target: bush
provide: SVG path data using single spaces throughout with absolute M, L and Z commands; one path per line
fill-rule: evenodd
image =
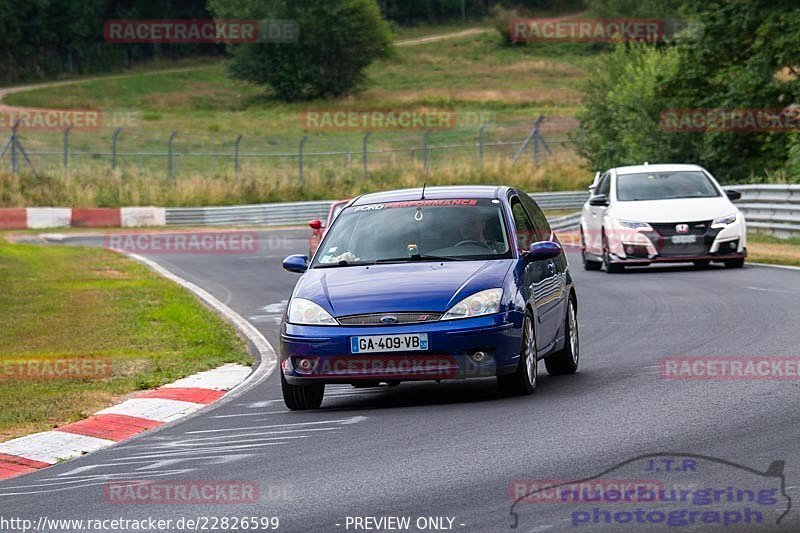
M 646 44 L 618 44 L 611 53 L 598 59 L 589 74 L 585 89 L 585 108 L 578 116 L 582 124 L 581 134 L 576 137 L 580 154 L 588 160 L 591 168 L 599 170 L 621 165 L 646 162 L 669 162 L 686 156 L 688 138 L 679 134 L 662 131 L 660 123 L 661 113 L 666 107 L 666 99 L 661 87 L 668 80 L 677 74 L 678 58 L 677 50 L 673 48 L 659 49 Z
M 758 181 L 765 178 L 797 182 L 800 177 L 800 139 L 783 131 L 750 131 L 663 132 L 659 123 L 660 111 L 670 109 L 770 110 L 787 108 L 800 100 L 800 78 L 795 73 L 797 43 L 800 31 L 788 21 L 798 19 L 800 9 L 795 3 L 758 0 L 709 4 L 702 0 L 688 0 L 683 7 L 702 31 L 702 39 L 678 39 L 675 46 L 621 45 L 601 61 L 589 77 L 586 94 L 586 110 L 580 114 L 584 129 L 577 139 L 581 154 L 597 169 L 645 160 L 656 162 L 690 162 L 704 165 L 726 183 Z M 623 0 L 596 3 L 622 5 Z
M 553 18 L 553 15 L 542 15 L 539 11 L 525 6 L 524 3 L 510 7 L 505 7 L 501 4 L 496 4 L 490 9 L 489 14 L 493 25 L 501 37 L 501 43 L 505 46 L 512 46 L 527 47 L 532 51 L 550 56 L 577 54 L 591 55 L 600 51 L 606 51 L 610 49 L 607 43 L 573 41 L 568 40 L 556 41 L 537 40 L 529 41 L 522 40 L 514 42 L 511 32 L 511 25 L 513 20 L 522 19 Z M 566 10 L 573 2 L 567 2 L 557 7 L 561 10 Z M 549 6 L 553 7 L 547 2 L 540 2 Z M 538 2 L 527 2 L 532 5 Z M 566 17 L 571 19 L 576 17 Z
M 264 18 L 295 21 L 299 27 L 299 36 L 296 42 L 245 44 L 232 47 L 233 57 L 230 69 L 231 77 L 271 87 L 277 97 L 286 101 L 296 101 L 347 94 L 360 86 L 365 78 L 364 70 L 376 59 L 388 56 L 391 50 L 391 32 L 387 23 L 382 19 L 375 0 L 293 0 L 289 2 L 272 1 L 243 4 L 234 0 L 212 0 L 210 5 L 219 18 Z
M 495 5 L 491 10 L 490 13 L 494 27 L 500 35 L 504 45 L 509 46 L 524 44 L 519 42 L 514 42 L 511 35 L 510 26 L 513 20 L 521 18 L 521 16 L 516 9 L 506 9 L 499 5 Z
M 800 134 L 794 132 L 790 137 L 789 142 L 788 155 L 787 160 L 783 168 L 784 173 L 786 177 L 786 181 L 793 183 L 800 183 Z

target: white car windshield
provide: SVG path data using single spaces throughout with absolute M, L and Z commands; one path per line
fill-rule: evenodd
M 677 172 L 663 172 L 623 174 L 617 176 L 617 201 L 644 201 L 689 198 L 707 198 L 720 196 L 719 192 L 708 177 L 701 171 L 681 171 Z
M 326 235 L 315 260 L 314 267 L 346 266 L 381 263 L 427 260 L 480 260 L 510 258 L 511 254 L 500 203 L 490 199 L 447 199 L 392 202 L 354 206 L 342 211 Z

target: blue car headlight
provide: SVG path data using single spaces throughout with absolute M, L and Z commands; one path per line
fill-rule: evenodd
M 441 318 L 441 320 L 446 320 L 466 318 L 496 313 L 499 312 L 503 292 L 503 288 L 495 288 L 482 291 L 463 299 L 451 307 Z
M 301 325 L 337 325 L 338 323 L 327 311 L 317 304 L 312 301 L 301 298 L 293 298 L 288 306 L 287 319 L 289 323 Z

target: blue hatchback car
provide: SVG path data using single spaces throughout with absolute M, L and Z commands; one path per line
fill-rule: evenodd
M 579 349 L 576 295 L 566 256 L 541 210 L 527 194 L 509 187 L 457 186 L 414 189 L 368 194 L 354 199 L 341 211 L 311 260 L 302 254 L 285 258 L 283 268 L 302 274 L 291 297 L 281 328 L 281 377 L 284 401 L 291 410 L 314 409 L 321 405 L 326 383 L 347 383 L 357 386 L 395 385 L 407 381 L 496 377 L 501 388 L 509 394 L 531 394 L 537 386 L 539 359 L 544 359 L 549 374 L 571 374 L 578 369 Z

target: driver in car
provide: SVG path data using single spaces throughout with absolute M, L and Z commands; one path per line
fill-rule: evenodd
M 493 244 L 488 241 L 485 236 L 486 222 L 478 213 L 469 213 L 465 218 L 463 225 L 459 226 L 459 231 L 463 240 L 461 242 L 468 241 L 477 243 L 490 248 L 493 248 Z

